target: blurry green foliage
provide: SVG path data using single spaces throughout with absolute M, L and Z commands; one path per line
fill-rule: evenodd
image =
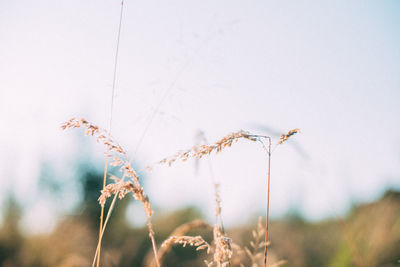
M 329 267 L 348 267 L 353 266 L 352 252 L 348 244 L 347 243 L 343 243 L 342 245 L 338 247 L 338 249 L 336 253 L 329 264 Z

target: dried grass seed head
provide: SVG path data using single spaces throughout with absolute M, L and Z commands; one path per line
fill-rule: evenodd
M 199 159 L 205 156 L 209 155 L 213 152 L 218 153 L 224 149 L 231 146 L 235 142 L 236 142 L 240 139 L 247 139 L 253 141 L 257 141 L 257 136 L 251 134 L 242 130 L 238 131 L 239 132 L 229 134 L 213 144 L 209 144 L 197 145 L 190 149 L 178 152 L 174 156 L 165 158 L 158 162 L 160 164 L 167 164 L 170 166 L 175 162 L 179 160 L 184 162 L 190 158 L 195 158 Z
M 187 245 L 194 247 L 197 247 L 196 250 L 201 250 L 206 249 L 207 253 L 208 254 L 211 250 L 211 246 L 200 236 L 172 236 L 163 242 L 162 247 L 170 247 L 174 244 L 181 244 L 184 248 Z
M 71 118 L 71 119 L 61 125 L 61 130 L 66 130 L 72 128 L 79 128 L 84 127 L 85 129 L 85 135 L 89 135 L 94 136 L 96 137 L 96 141 L 105 145 L 106 145 L 109 151 L 113 151 L 121 154 L 125 156 L 127 154 L 126 153 L 122 148 L 111 136 L 106 130 L 100 128 L 96 125 L 89 123 L 86 119 L 82 118 L 81 119 Z
M 287 133 L 286 134 L 282 133 L 280 137 L 280 142 L 279 140 L 278 144 L 281 144 L 286 141 L 292 136 L 297 133 L 300 133 L 301 132 L 300 129 L 296 128 L 291 130 Z
M 61 125 L 61 129 L 64 130 L 71 128 L 76 128 L 85 127 L 85 135 L 90 135 L 96 137 L 97 142 L 101 143 L 107 146 L 108 152 L 114 152 L 121 155 L 124 159 L 116 155 L 112 158 L 115 160 L 109 164 L 112 166 L 122 166 L 121 169 L 124 173 L 123 177 L 130 177 L 132 181 L 124 182 L 123 180 L 116 177 L 111 177 L 115 182 L 107 185 L 101 192 L 99 199 L 100 205 L 104 206 L 107 198 L 114 194 L 118 194 L 120 199 L 124 198 L 131 191 L 135 199 L 140 201 L 144 204 L 145 211 L 148 216 L 152 216 L 152 210 L 148 198 L 139 182 L 139 177 L 126 158 L 126 153 L 122 148 L 110 135 L 107 131 L 95 125 L 90 123 L 85 119 L 81 118 L 81 119 L 72 118 Z
M 228 266 L 233 253 L 232 246 L 231 247 L 232 240 L 224 235 L 221 229 L 218 225 L 214 225 L 214 240 L 215 244 L 214 261 L 219 266 L 223 267 Z

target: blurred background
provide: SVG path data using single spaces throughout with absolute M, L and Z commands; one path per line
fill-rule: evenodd
M 317 1 L 276 2 L 270 1 L 125 1 L 124 6 L 115 93 L 112 134 L 132 159 L 155 211 L 153 220 L 158 245 L 180 224 L 200 218 L 212 224 L 214 219 L 214 196 L 209 163 L 220 186 L 222 202 L 222 216 L 228 233 L 236 244 L 247 246 L 258 217 L 265 215 L 267 155 L 260 144 L 242 140 L 220 154 L 198 161 L 191 160 L 168 167 L 156 165 L 150 173 L 145 167 L 194 145 L 198 131 L 202 131 L 210 142 L 241 129 L 257 134 L 270 135 L 277 143 L 280 134 L 294 128 L 303 130 L 273 152 L 271 174 L 271 262 L 286 259 L 288 266 L 397 266 L 400 258 L 400 48 L 400 3 L 396 1 L 338 1 L 321 3 Z M 0 266 L 90 266 L 96 246 L 100 208 L 97 201 L 102 182 L 105 149 L 81 130 L 60 131 L 61 124 L 72 117 L 83 118 L 103 128 L 109 128 L 111 94 L 121 1 L 63 1 L 4 1 L 0 2 L 0 157 L 1 197 Z M 146 256 L 151 245 L 145 227 L 145 216 L 141 205 L 130 197 L 118 202 L 105 236 L 102 266 L 146 266 Z M 167 256 L 165 266 L 201 266 L 206 255 L 189 248 L 174 248 Z M 202 230 L 205 238 L 212 239 L 212 233 Z M 249 259 L 242 259 L 247 267 Z

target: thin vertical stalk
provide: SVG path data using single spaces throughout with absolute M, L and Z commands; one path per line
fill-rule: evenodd
M 160 267 L 160 264 L 157 251 L 157 248 L 154 236 L 154 232 L 152 228 L 151 220 L 149 215 L 146 212 L 146 219 L 149 232 L 150 239 L 151 239 L 153 251 L 157 267 Z
M 115 194 L 112 201 L 107 213 L 103 228 L 102 229 L 101 234 L 99 239 L 100 241 L 97 246 L 93 262 L 92 267 L 94 267 L 96 262 L 96 256 L 98 260 L 99 255 L 100 257 L 99 251 L 100 253 L 101 240 L 104 234 L 107 225 L 113 211 L 117 198 L 118 194 Z M 152 244 L 152 248 L 155 256 L 155 260 L 157 265 L 157 267 L 161 266 L 159 261 L 156 244 L 154 237 L 154 232 L 152 228 L 151 219 L 146 213 L 146 219 L 149 232 L 149 234 Z
M 110 113 L 109 130 L 109 134 L 111 134 L 111 130 L 113 114 L 114 100 L 117 71 L 118 59 L 119 51 L 119 47 L 121 31 L 122 22 L 123 14 L 124 0 L 122 0 L 121 5 L 119 23 L 117 39 L 117 43 L 115 55 L 114 66 L 113 80 L 112 89 Z M 104 205 L 102 205 L 101 210 L 100 220 L 99 233 L 98 248 L 97 252 L 98 252 L 97 262 L 96 266 L 99 267 L 100 263 L 101 243 L 102 239 L 103 225 L 104 209 Z M 103 188 L 104 191 L 106 184 L 107 173 L 109 147 L 107 147 L 107 151 L 106 155 L 104 171 Z
M 110 206 L 104 223 L 104 227 L 102 229 L 100 236 L 100 241 L 101 241 L 102 237 L 104 234 L 105 229 L 109 220 L 110 216 L 115 204 L 116 200 L 118 194 L 115 194 L 112 202 Z M 99 258 L 100 244 L 102 243 L 100 242 L 99 242 L 97 246 L 96 251 L 93 262 L 92 267 L 94 267 L 96 262 L 96 257 Z
M 103 225 L 104 209 L 104 205 L 102 205 L 101 208 L 100 223 L 99 230 L 98 249 L 97 266 L 98 267 L 99 267 L 100 262 L 101 246 L 102 237 Z M 106 183 L 107 174 L 108 162 L 108 157 L 109 147 L 107 147 L 106 157 L 105 162 L 104 170 L 103 183 L 103 190 L 105 189 Z
M 267 193 L 268 191 L 267 198 L 267 202 L 266 217 L 266 221 L 265 240 L 265 244 L 264 263 L 264 267 L 268 266 L 267 265 L 267 251 L 268 235 L 269 215 L 269 210 L 270 190 L 270 177 L 271 157 L 271 139 L 272 138 L 268 137 L 268 161 L 267 184 Z

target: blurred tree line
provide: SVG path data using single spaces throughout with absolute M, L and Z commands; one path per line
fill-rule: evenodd
M 378 202 L 355 206 L 346 219 L 332 219 L 312 224 L 295 214 L 272 222 L 270 227 L 271 239 L 271 257 L 277 259 L 287 259 L 287 266 L 397 266 L 400 258 L 400 192 L 388 191 Z M 81 194 L 81 200 L 73 211 L 60 218 L 52 232 L 44 234 L 22 234 L 20 227 L 21 219 L 23 215 L 23 209 L 11 192 L 3 206 L 3 222 L 0 228 L 0 266 L 91 266 L 97 242 L 100 208 L 97 200 L 102 186 L 103 173 L 87 163 L 79 165 L 77 179 Z M 103 239 L 102 256 L 102 266 L 145 266 L 147 256 L 151 255 L 151 246 L 146 227 L 132 227 L 126 219 L 128 204 L 134 199 L 130 196 L 118 201 Z M 167 214 L 157 210 L 153 219 L 157 244 L 161 244 L 177 226 L 192 220 L 202 218 L 202 214 L 193 206 Z M 163 266 L 204 266 L 205 252 L 196 252 L 194 248 L 188 247 L 184 248 L 176 246 L 166 256 Z M 256 226 L 256 219 L 253 225 L 226 230 L 228 236 L 232 237 L 234 242 L 246 247 L 251 239 L 251 230 Z M 204 230 L 189 232 L 189 235 L 201 235 L 208 241 L 212 241 L 212 232 Z M 55 198 L 62 186 L 52 186 Z M 250 266 L 248 260 L 244 266 Z

